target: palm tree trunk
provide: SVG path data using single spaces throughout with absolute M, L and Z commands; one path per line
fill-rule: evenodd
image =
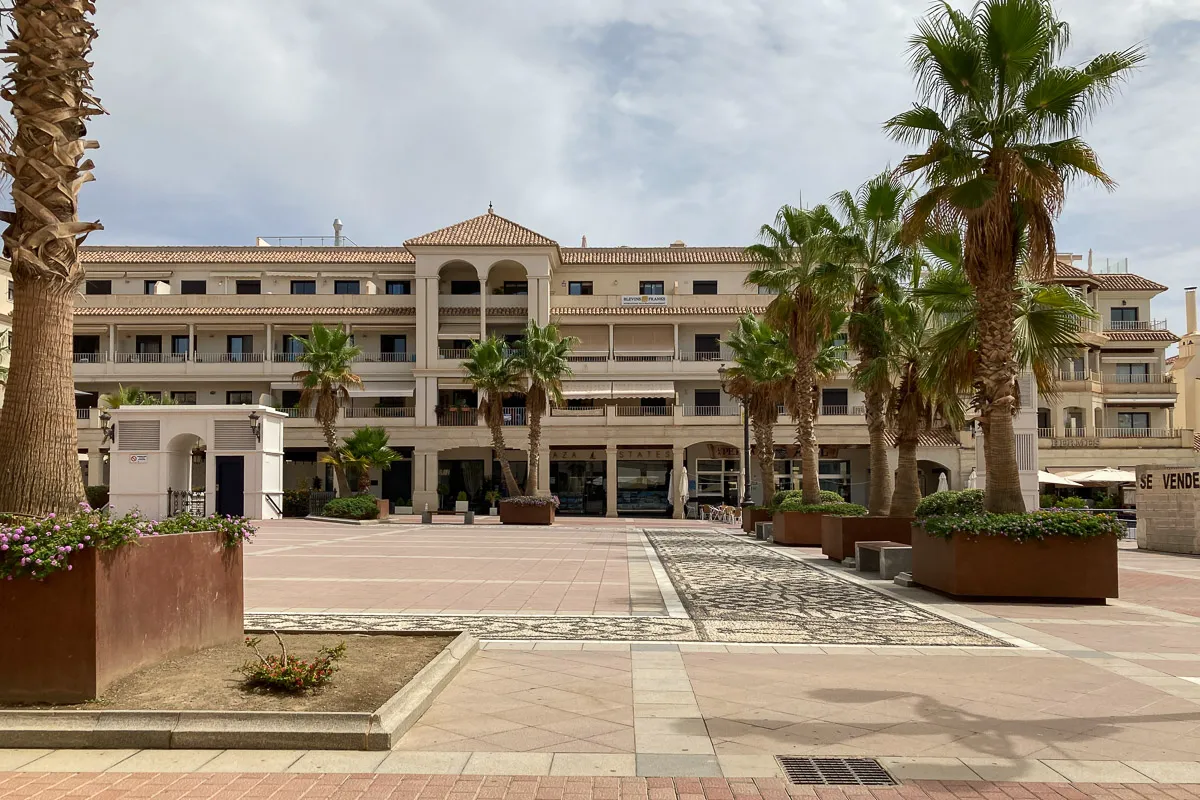
M 503 432 L 503 411 L 497 402 L 494 412 L 490 404 L 486 411 L 487 422 L 492 436 L 492 447 L 500 464 L 503 478 L 509 496 L 520 496 L 520 490 L 506 453 L 506 447 Z
M 918 437 L 910 432 L 904 431 L 898 438 L 898 465 L 895 489 L 891 499 L 891 515 L 897 517 L 913 517 L 921 496 L 918 477 L 917 456 Z
M 540 470 L 540 459 L 541 421 L 542 414 L 539 409 L 527 408 L 529 432 L 528 472 L 526 482 L 526 494 L 532 496 L 537 494 L 539 487 L 538 477 Z
M 0 498 L 0 509 L 15 513 L 41 516 L 49 513 L 66 514 L 77 512 L 85 495 L 78 455 L 77 423 L 74 417 L 74 384 L 72 372 L 73 288 L 58 281 L 26 276 L 15 283 L 12 350 L 5 402 L 0 420 Z
M 866 419 L 869 435 L 869 452 L 870 474 L 869 501 L 868 509 L 871 516 L 885 516 L 890 513 L 893 500 L 892 496 L 893 492 L 891 471 L 888 461 L 888 445 L 886 439 L 885 393 L 873 389 L 865 393 L 865 403 Z
M 987 284 L 978 289 L 980 364 L 980 378 L 982 385 L 982 404 L 980 409 L 987 435 L 985 439 L 986 480 L 984 505 L 986 510 L 996 513 L 1020 513 L 1025 511 L 1016 453 L 1013 417 L 1017 402 L 1014 383 L 1017 367 L 1013 354 L 1014 313 L 1012 290 Z
M 815 382 L 815 371 L 813 365 L 814 353 L 797 354 L 796 378 L 798 389 L 793 412 L 796 417 L 796 439 L 800 450 L 802 466 L 802 499 L 805 504 L 819 504 L 819 457 L 815 434 L 816 409 L 811 394 L 811 388 Z
M 322 426 L 329 453 L 332 458 L 338 458 L 338 449 L 335 425 L 330 420 L 322 420 Z M 335 496 L 344 497 L 349 486 L 344 467 L 339 461 L 333 462 L 335 482 Z
M 771 419 L 761 418 L 755 418 L 753 422 L 755 442 L 757 448 L 760 473 L 762 484 L 762 505 L 771 506 L 775 490 L 774 471 L 774 446 L 773 431 L 776 415 L 772 409 Z

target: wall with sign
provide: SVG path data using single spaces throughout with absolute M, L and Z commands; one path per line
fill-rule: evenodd
M 1188 467 L 1152 466 L 1137 466 L 1136 500 L 1138 524 L 1138 548 L 1177 553 L 1200 554 L 1200 464 Z

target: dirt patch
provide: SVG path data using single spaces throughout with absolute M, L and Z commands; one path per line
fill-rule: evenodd
M 345 642 L 348 650 L 329 686 L 303 695 L 282 695 L 242 689 L 239 667 L 256 656 L 241 643 L 207 649 L 140 670 L 113 684 L 101 699 L 85 704 L 52 707 L 58 709 L 267 711 L 312 712 L 374 712 L 413 677 L 456 637 L 449 635 L 281 634 L 290 654 L 309 661 L 320 648 Z M 258 648 L 265 655 L 278 653 L 278 644 L 273 635 L 264 634 Z

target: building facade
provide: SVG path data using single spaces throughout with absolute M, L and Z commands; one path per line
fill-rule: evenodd
M 484 335 L 517 337 L 527 320 L 556 321 L 564 334 L 578 337 L 563 405 L 544 419 L 540 484 L 560 497 L 562 512 L 597 515 L 681 513 L 676 493 L 686 467 L 693 502 L 736 502 L 740 495 L 743 430 L 738 402 L 721 391 L 719 367 L 732 361 L 721 340 L 744 312 L 761 313 L 771 299 L 744 284 L 752 265 L 741 247 L 566 247 L 490 211 L 480 216 L 406 241 L 403 247 L 295 246 L 205 247 L 85 247 L 81 253 L 88 277 L 76 311 L 74 371 L 79 390 L 80 455 L 89 461 L 89 483 L 103 483 L 106 454 L 97 407 L 101 395 L 131 384 L 181 403 L 215 404 L 268 403 L 290 415 L 285 428 L 285 488 L 329 487 L 322 431 L 298 410 L 297 357 L 312 322 L 345 326 L 363 352 L 354 369 L 364 380 L 338 424 L 343 435 L 362 425 L 383 426 L 406 459 L 373 480 L 372 492 L 403 505 L 451 507 L 460 490 L 484 508 L 483 493 L 499 481 L 487 431 L 460 365 L 472 340 Z M 1107 383 L 1088 377 L 1066 382 L 1048 415 L 1038 454 L 1052 466 L 1137 463 L 1133 454 L 1150 445 L 1158 463 L 1178 449 L 1182 434 L 1167 439 L 1171 409 L 1142 402 L 1167 395 L 1147 391 L 1148 382 Z M 862 396 L 844 374 L 823 389 L 818 427 L 822 485 L 865 503 L 869 478 Z M 965 431 L 929 434 L 918 451 L 924 491 L 933 492 L 943 475 L 952 488 L 963 488 L 976 464 L 972 434 Z M 1147 326 L 1148 340 L 1115 343 L 1102 323 L 1090 331 L 1084 362 L 1097 373 L 1127 362 L 1106 360 L 1109 353 L 1154 366 L 1145 375 L 1163 376 L 1161 330 Z M 506 440 L 519 480 L 525 476 L 528 422 L 521 397 L 513 397 L 504 413 Z M 791 420 L 780 415 L 774 480 L 779 487 L 798 486 L 799 470 Z M 1110 294 L 1102 279 L 1068 266 L 1061 277 L 1103 306 Z M 1134 288 L 1126 298 L 1149 320 L 1149 289 Z M 761 477 L 751 469 L 752 495 L 760 493 Z M 1145 417 L 1120 417 L 1126 407 Z M 1121 334 L 1144 332 L 1124 325 Z

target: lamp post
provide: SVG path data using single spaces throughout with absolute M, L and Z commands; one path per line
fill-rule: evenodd
M 750 489 L 750 433 L 747 407 L 743 399 L 739 397 L 743 427 L 743 446 L 741 464 L 742 493 L 741 506 L 745 508 L 753 504 Z M 727 388 L 727 378 L 728 372 L 726 367 L 723 363 L 718 370 L 722 391 L 728 394 Z

